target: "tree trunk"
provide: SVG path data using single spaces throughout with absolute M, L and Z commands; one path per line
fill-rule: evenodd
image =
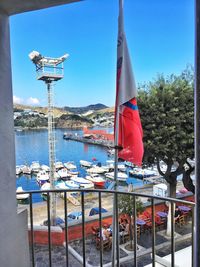
M 171 235 L 171 211 L 172 209 L 171 202 L 168 202 L 168 209 L 169 207 L 168 211 L 167 222 L 167 226 L 166 235 L 170 237 Z M 176 189 L 177 181 L 176 181 L 173 183 L 168 184 L 168 195 L 173 198 L 176 198 Z

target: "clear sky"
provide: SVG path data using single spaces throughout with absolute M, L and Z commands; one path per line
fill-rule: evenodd
M 55 86 L 55 106 L 84 106 L 97 103 L 102 103 L 108 106 L 114 106 L 115 96 L 116 56 L 118 8 L 118 0 L 86 0 L 80 2 L 17 15 L 11 17 L 11 42 L 13 85 L 13 91 L 15 102 L 20 102 L 24 104 L 29 104 L 33 103 L 44 106 L 47 102 L 46 84 L 36 80 L 35 67 L 28 57 L 29 53 L 34 50 L 39 51 L 43 56 L 59 57 L 66 53 L 71 55 L 65 62 L 65 75 L 63 80 L 57 82 Z M 194 64 L 194 0 L 124 0 L 124 8 L 125 30 L 136 83 L 153 80 L 159 72 L 165 75 L 173 73 L 178 74 L 189 64 Z

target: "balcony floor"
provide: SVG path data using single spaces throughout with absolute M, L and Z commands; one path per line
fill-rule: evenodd
M 138 267 L 142 267 L 146 265 L 151 263 L 151 256 L 150 258 L 151 251 L 152 237 L 151 233 L 146 232 L 141 234 L 140 238 L 138 240 L 138 248 L 139 248 L 137 253 L 138 257 Z M 176 225 L 176 230 L 177 236 L 175 240 L 175 247 L 176 251 L 177 251 L 191 245 L 191 222 L 186 222 L 188 223 L 180 227 Z M 161 257 L 171 254 L 170 247 L 170 241 L 165 235 L 165 230 L 156 232 L 156 254 Z M 93 266 L 99 266 L 100 252 L 96 248 L 95 243 L 91 236 L 86 239 L 86 262 Z M 52 248 L 52 266 L 59 267 L 66 266 L 65 247 L 60 247 L 56 246 Z M 48 246 L 36 246 L 35 251 L 35 255 L 36 259 L 37 267 L 48 267 Z M 120 257 L 123 262 L 119 265 L 122 267 L 134 267 L 133 258 L 133 252 L 128 251 L 125 249 L 125 245 L 121 244 L 120 247 Z M 70 251 L 73 251 L 81 256 L 82 256 L 82 240 L 70 242 Z M 69 252 L 69 266 L 80 267 L 83 265 Z M 103 252 L 103 264 L 109 264 L 111 257 L 111 250 Z

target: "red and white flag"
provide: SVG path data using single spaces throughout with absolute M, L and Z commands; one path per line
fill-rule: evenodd
M 120 6 L 118 24 L 118 37 L 117 60 L 117 71 L 116 92 L 115 115 L 115 143 L 119 148 L 118 157 L 122 159 L 133 163 L 136 165 L 141 166 L 144 151 L 142 137 L 143 139 L 143 133 L 138 109 L 136 97 L 137 95 L 137 91 L 133 74 L 125 35 L 123 21 L 123 0 L 120 0 Z

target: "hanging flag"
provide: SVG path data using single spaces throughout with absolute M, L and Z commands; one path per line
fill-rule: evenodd
M 136 97 L 137 95 L 137 91 L 133 74 L 125 35 L 123 21 L 123 0 L 119 0 L 120 5 L 119 7 L 118 30 L 118 37 L 117 60 L 117 71 L 116 92 L 115 115 L 115 144 L 119 149 L 118 153 L 118 157 L 122 159 L 133 163 L 136 165 L 141 166 L 144 151 L 142 137 L 143 139 L 143 133 L 138 109 Z

